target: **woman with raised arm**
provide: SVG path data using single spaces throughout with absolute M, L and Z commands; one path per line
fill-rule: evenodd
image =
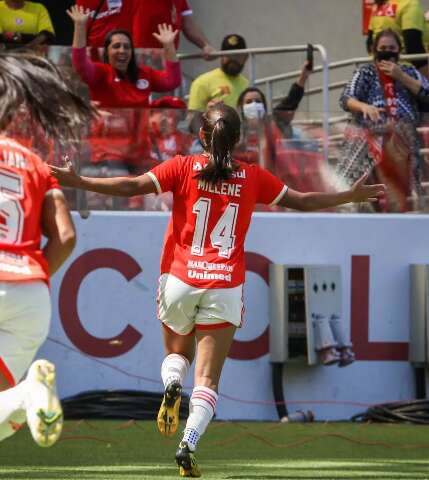
M 176 453 L 176 460 L 182 477 L 199 477 L 200 473 L 195 457 L 197 443 L 213 417 L 218 399 L 218 388 L 221 372 L 236 330 L 242 325 L 243 303 L 243 286 L 245 273 L 244 243 L 256 203 L 275 204 L 301 210 L 323 209 L 349 202 L 375 201 L 384 191 L 384 185 L 363 185 L 367 177 L 363 177 L 349 190 L 338 193 L 301 193 L 290 189 L 271 173 L 258 166 L 233 160 L 232 153 L 240 137 L 240 119 L 235 109 L 219 103 L 204 114 L 199 135 L 205 151 L 199 155 L 175 157 L 164 162 L 145 174 L 134 178 L 123 177 L 106 179 L 79 177 L 70 165 L 65 168 L 52 167 L 53 172 L 62 185 L 113 195 L 129 196 L 170 191 L 173 193 L 173 210 L 165 241 L 161 262 L 161 273 L 158 295 L 159 318 L 162 323 L 166 356 L 160 369 L 165 391 L 157 421 L 160 432 L 167 437 L 176 433 L 179 422 L 179 408 L 183 381 L 196 352 L 195 376 L 187 423 Z
M 54 365 L 46 360 L 38 360 L 31 364 L 38 350 L 48 335 L 51 312 L 49 278 L 57 271 L 72 252 L 75 242 L 75 232 L 64 195 L 49 168 L 37 155 L 3 133 L 12 122 L 22 120 L 22 109 L 54 140 L 64 143 L 79 140 L 79 131 L 93 116 L 91 107 L 71 91 L 54 65 L 41 57 L 28 54 L 14 54 L 0 53 L 0 295 L 1 299 L 0 318 L 0 440 L 12 436 L 26 420 L 36 444 L 46 447 L 55 443 L 60 436 L 63 420 L 61 406 L 56 393 Z M 42 231 L 47 241 L 42 249 L 41 243 Z M 26 379 L 22 379 L 29 367 Z
M 131 36 L 127 30 L 112 30 L 105 37 L 103 62 L 93 62 L 86 54 L 86 33 L 90 12 L 79 6 L 73 6 L 68 12 L 74 23 L 74 33 L 72 55 L 74 68 L 84 82 L 88 85 L 91 99 L 102 109 L 109 109 L 110 114 L 100 118 L 92 124 L 88 140 L 91 148 L 91 166 L 88 170 L 97 176 L 122 174 L 136 174 L 142 172 L 141 160 L 148 152 L 149 139 L 148 110 L 151 92 L 172 91 L 181 84 L 181 69 L 177 59 L 174 41 L 178 34 L 170 25 L 159 25 L 159 32 L 153 35 L 163 44 L 166 63 L 166 70 L 156 70 L 147 66 L 138 66 Z
M 149 106 L 149 97 L 152 92 L 172 91 L 181 84 L 181 73 L 180 64 L 177 59 L 174 41 L 178 34 L 177 30 L 173 31 L 170 25 L 163 24 L 158 26 L 159 31 L 153 34 L 163 46 L 167 69 L 160 71 L 147 66 L 137 66 L 135 53 L 131 36 L 127 30 L 113 30 L 105 37 L 103 63 L 91 61 L 86 52 L 86 30 L 89 18 L 90 12 L 82 7 L 74 5 L 67 13 L 74 22 L 74 31 L 72 57 L 74 67 L 82 79 L 89 87 L 92 100 L 99 102 L 100 107 L 133 108 Z

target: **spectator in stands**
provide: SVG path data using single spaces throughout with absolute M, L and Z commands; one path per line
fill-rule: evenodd
M 236 106 L 241 116 L 242 122 L 242 131 L 241 140 L 236 149 L 236 154 L 240 159 L 249 163 L 257 163 L 273 172 L 275 164 L 276 147 L 282 138 L 291 138 L 293 134 L 291 122 L 304 94 L 304 87 L 307 79 L 311 72 L 307 67 L 309 62 L 304 62 L 299 78 L 292 85 L 288 93 L 273 110 L 273 123 L 267 113 L 267 104 L 265 96 L 261 90 L 255 87 L 247 87 L 240 95 Z
M 419 153 L 419 142 L 416 129 L 419 119 L 419 113 L 416 104 L 417 99 L 427 103 L 429 92 L 429 82 L 412 66 L 398 63 L 401 41 L 399 35 L 391 29 L 379 33 L 374 40 L 374 62 L 358 67 L 339 100 L 343 109 L 352 113 L 352 122 L 345 132 L 346 140 L 344 154 L 338 165 L 338 175 L 349 184 L 363 172 L 374 170 L 374 174 L 387 182 L 389 209 L 408 210 L 407 197 L 420 191 L 420 177 L 421 159 Z
M 240 94 L 249 84 L 248 79 L 241 74 L 247 59 L 247 53 L 230 56 L 221 56 L 221 67 L 205 73 L 196 78 L 192 83 L 189 96 L 188 109 L 203 112 L 205 111 L 209 102 L 214 99 L 221 100 L 227 105 L 235 108 Z M 230 34 L 223 39 L 221 47 L 222 51 L 246 49 L 246 43 L 243 37 L 236 34 Z
M 182 32 L 188 40 L 201 49 L 205 59 L 211 59 L 211 53 L 215 51 L 201 29 L 193 20 L 193 12 L 188 0 L 134 0 L 135 4 L 134 20 L 133 25 L 133 40 L 136 47 L 157 49 L 163 47 L 160 43 L 151 33 L 156 30 L 158 25 L 165 23 L 171 25 L 180 32 Z M 176 48 L 178 47 L 179 39 L 179 35 L 176 38 Z
M 367 47 L 368 53 L 372 54 L 373 44 L 373 39 L 383 30 L 390 29 L 397 33 L 401 38 L 405 53 L 412 54 L 425 53 L 424 38 L 426 30 L 426 22 L 423 9 L 420 0 L 410 0 L 406 1 L 394 0 L 374 0 L 374 4 L 370 20 L 367 41 Z M 427 61 L 423 60 L 419 60 L 412 63 L 418 68 L 427 67 Z
M 86 31 L 90 14 L 81 7 L 73 6 L 68 12 L 74 23 L 75 28 L 73 42 L 73 65 L 84 82 L 88 84 L 90 91 L 91 99 L 100 103 L 100 107 L 127 108 L 145 107 L 149 105 L 149 96 L 152 91 L 160 92 L 173 90 L 179 86 L 181 81 L 181 72 L 174 44 L 178 31 L 173 31 L 172 27 L 165 24 L 159 26 L 159 33 L 152 33 L 164 47 L 166 68 L 163 72 L 145 66 L 137 67 L 133 44 L 130 34 L 124 30 L 113 30 L 107 36 L 104 43 L 104 63 L 92 62 L 86 55 Z
M 70 46 L 72 42 L 73 26 L 66 12 L 70 7 L 76 3 L 76 0 L 37 0 L 37 2 L 45 6 L 45 7 L 49 13 L 55 32 L 55 45 L 59 45 Z M 51 56 L 50 60 L 54 60 Z M 56 58 L 54 62 L 56 64 Z
M 197 135 L 201 125 L 202 115 L 207 108 L 221 102 L 236 109 L 238 99 L 242 91 L 248 86 L 249 82 L 247 78 L 241 73 L 247 60 L 247 54 L 237 54 L 239 55 L 223 56 L 220 58 L 221 63 L 220 67 L 205 73 L 197 77 L 191 84 L 188 106 L 188 110 L 191 111 L 188 117 L 190 132 Z M 235 34 L 231 34 L 224 37 L 221 47 L 222 51 L 246 49 L 246 42 L 242 36 Z
M 0 28 L 1 36 L 0 43 L 4 43 L 8 47 L 20 47 L 24 46 L 30 48 L 49 43 L 53 41 L 55 37 L 54 29 L 47 9 L 41 4 L 24 0 L 5 0 L 0 2 Z
M 102 110 L 111 109 L 111 116 L 102 116 L 92 126 L 89 139 L 91 150 L 91 163 L 89 175 L 102 176 L 135 174 L 140 173 L 142 166 L 142 159 L 149 155 L 148 122 L 148 111 L 143 109 L 149 106 L 149 97 L 152 91 L 169 91 L 180 85 L 181 77 L 180 65 L 176 57 L 174 41 L 178 32 L 166 25 L 159 25 L 159 33 L 155 34 L 164 47 L 167 68 L 162 72 L 146 66 L 137 67 L 132 40 L 129 33 L 124 30 L 114 30 L 107 35 L 105 42 L 104 63 L 92 62 L 86 55 L 86 28 L 89 18 L 89 12 L 78 6 L 74 6 L 68 12 L 75 25 L 72 56 L 74 67 L 82 79 L 89 87 L 91 99 L 97 102 Z M 117 111 L 123 107 L 127 110 Z M 113 205 L 118 208 L 124 205 Z
M 237 145 L 234 154 L 236 158 L 247 163 L 255 163 L 273 172 L 275 164 L 275 149 L 276 139 L 282 135 L 271 121 L 267 114 L 267 104 L 265 96 L 261 90 L 255 87 L 248 87 L 240 94 L 236 107 L 240 114 L 242 121 L 240 142 Z
M 178 128 L 178 124 L 187 107 L 185 102 L 181 99 L 177 97 L 168 96 L 157 99 L 151 103 L 150 125 L 151 156 L 157 164 L 172 157 L 175 154 L 188 155 L 193 139 L 188 133 L 183 132 Z

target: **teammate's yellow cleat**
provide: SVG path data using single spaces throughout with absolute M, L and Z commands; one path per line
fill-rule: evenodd
M 158 413 L 157 424 L 159 430 L 161 434 L 168 437 L 173 435 L 177 430 L 179 423 L 179 411 L 181 399 L 182 386 L 177 382 L 172 382 L 165 390 L 164 397 Z
M 179 467 L 179 473 L 180 477 L 201 477 L 201 472 L 198 466 L 195 455 L 189 448 L 188 444 L 182 440 L 179 445 L 178 449 L 176 452 L 176 462 Z
M 31 433 L 36 443 L 42 447 L 50 447 L 57 441 L 61 434 L 63 423 L 63 414 L 60 402 L 57 395 L 56 388 L 56 375 L 55 366 L 51 363 L 45 360 L 37 360 L 30 367 L 26 380 L 29 389 L 26 405 L 27 422 Z

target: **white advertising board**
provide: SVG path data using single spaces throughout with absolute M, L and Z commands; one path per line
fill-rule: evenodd
M 311 408 L 319 419 L 344 419 L 366 409 L 365 405 L 413 398 L 414 380 L 412 368 L 408 361 L 409 319 L 409 264 L 429 262 L 429 217 L 414 215 L 275 214 L 256 213 L 246 243 L 248 270 L 245 291 L 246 314 L 243 328 L 239 331 L 223 372 L 217 414 L 219 419 L 276 419 L 268 351 L 268 262 L 284 264 L 340 265 L 342 280 L 342 307 L 345 331 L 350 332 L 358 360 L 346 368 L 286 364 L 283 390 L 290 411 Z M 52 281 L 53 317 L 49 339 L 39 353 L 58 365 L 60 395 L 64 397 L 92 389 L 134 389 L 161 392 L 160 370 L 163 354 L 160 325 L 156 317 L 156 294 L 160 252 L 168 215 L 163 213 L 92 213 L 87 221 L 75 216 L 79 242 L 73 255 Z M 193 378 L 190 374 L 185 385 L 191 387 Z

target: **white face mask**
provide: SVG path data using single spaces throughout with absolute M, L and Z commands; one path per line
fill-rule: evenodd
M 264 117 L 265 115 L 265 108 L 263 103 L 254 101 L 253 102 L 244 104 L 243 107 L 243 113 L 245 118 L 248 119 L 260 119 Z

